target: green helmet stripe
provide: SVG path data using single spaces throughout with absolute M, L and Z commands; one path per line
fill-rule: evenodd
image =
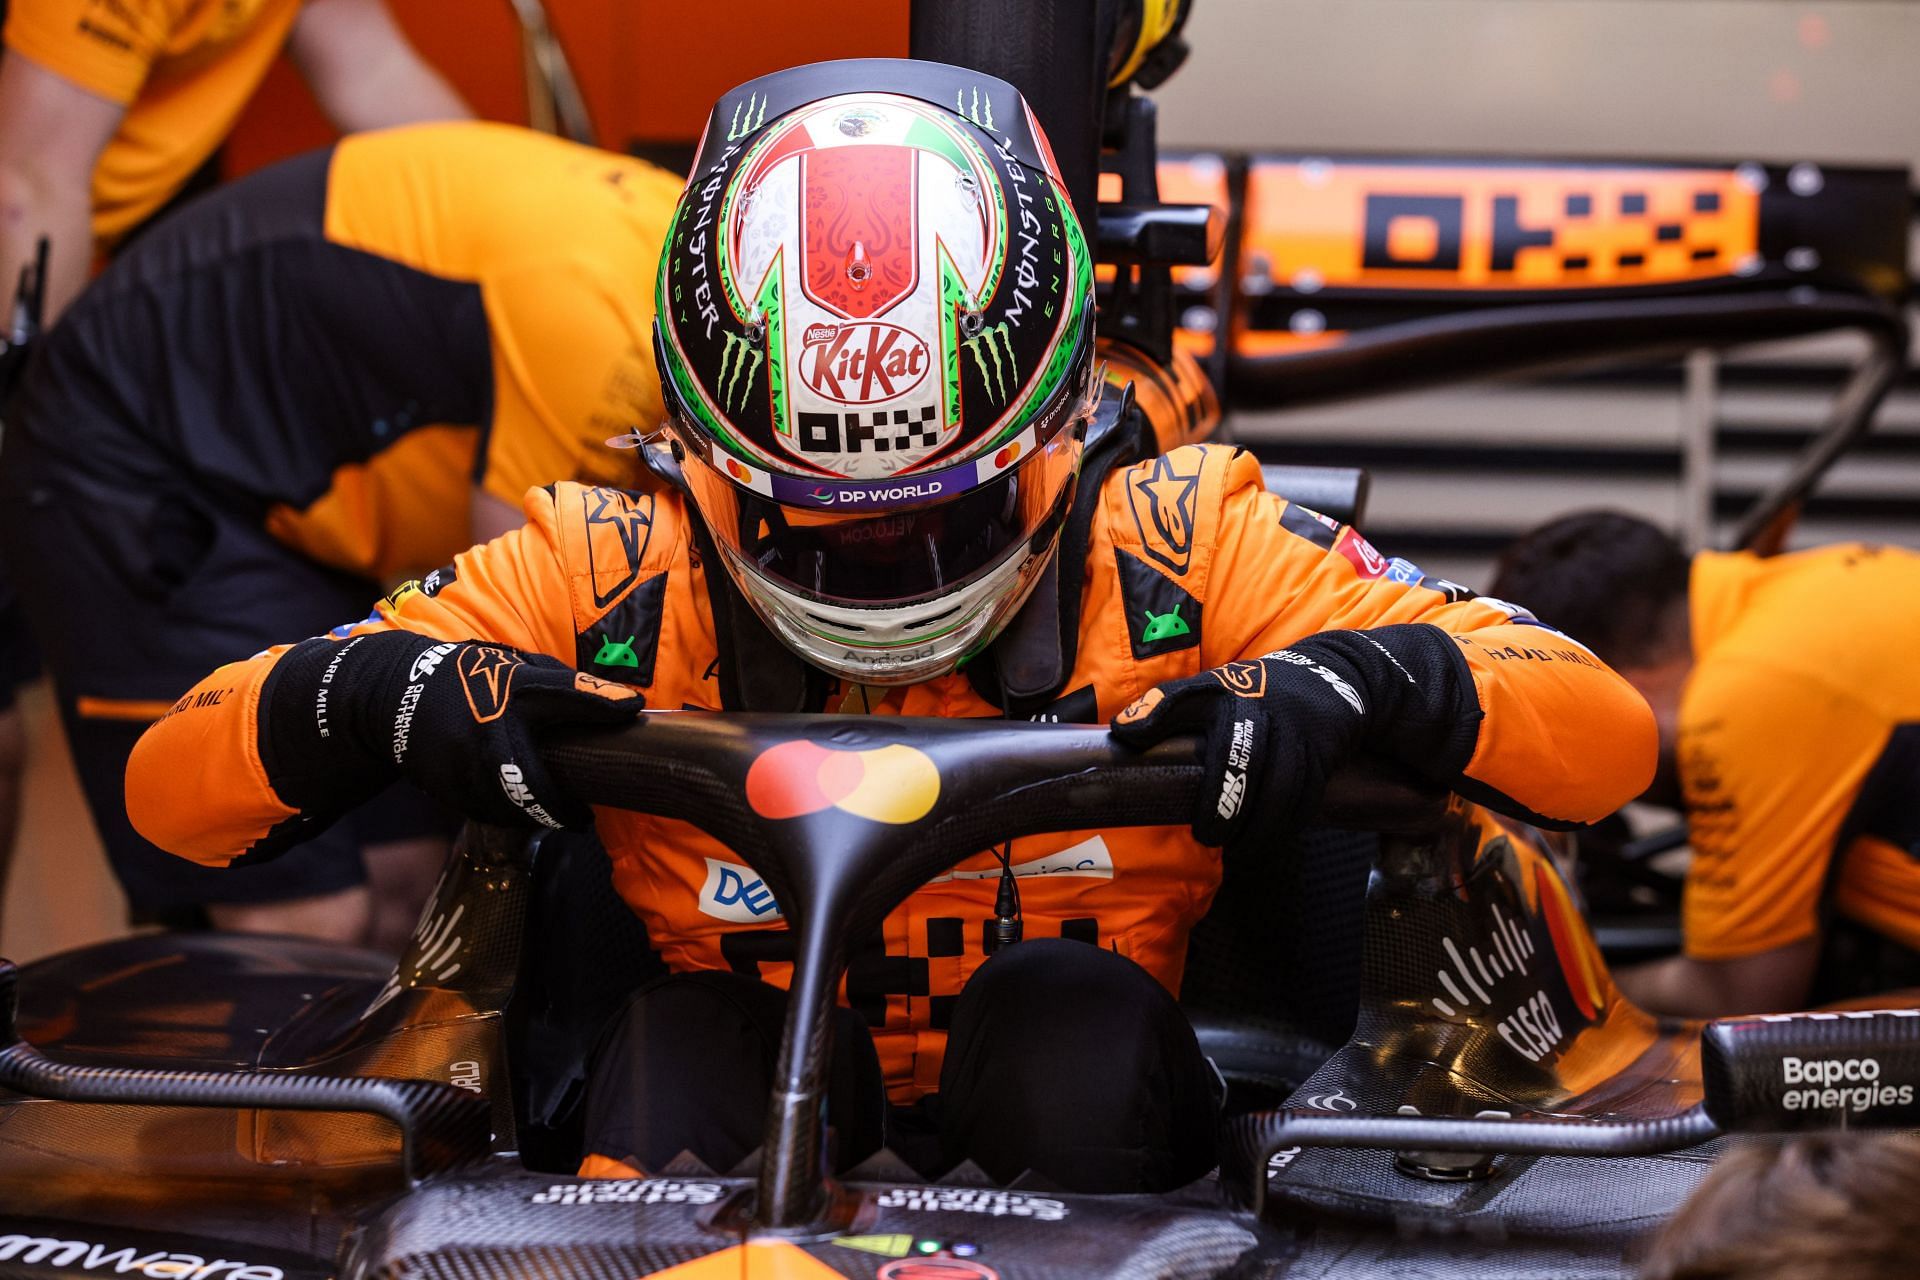
M 791 435 L 792 431 L 788 411 L 785 352 L 785 317 L 782 286 L 784 255 L 784 248 L 775 253 L 756 300 L 756 308 L 765 327 L 764 343 L 768 358 L 768 376 L 771 414 L 774 429 L 778 434 Z
M 1074 339 L 1086 309 L 1092 305 L 1093 289 L 1091 257 L 1078 221 L 1056 191 L 1048 196 L 1050 202 L 1057 202 L 1061 216 L 1056 225 L 1066 227 L 1065 245 L 1055 244 L 1052 251 L 1052 268 L 1055 273 L 1072 272 L 1073 284 L 1068 293 L 1069 309 L 1058 325 L 1059 340 L 1054 345 L 1042 375 L 1012 413 L 1001 431 L 975 451 L 976 455 L 997 447 L 1023 430 L 1029 420 L 1027 415 L 1054 395 L 1070 371 L 1076 344 Z M 1057 273 L 1053 281 L 1057 289 Z
M 968 156 L 958 140 L 943 128 L 916 114 L 902 140 L 905 145 L 933 152 L 945 159 L 963 174 L 971 174 L 977 166 Z

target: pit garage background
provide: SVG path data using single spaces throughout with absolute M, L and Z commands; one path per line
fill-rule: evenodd
M 1885 0 L 1811 4 L 1776 0 L 1200 0 L 1186 32 L 1192 59 L 1157 96 L 1164 147 L 1240 157 L 1418 153 L 1920 166 L 1920 2 Z M 1522 382 L 1484 383 L 1289 411 L 1234 414 L 1228 428 L 1271 460 L 1365 466 L 1374 476 L 1366 529 L 1380 549 L 1462 582 L 1485 582 L 1493 554 L 1512 534 L 1560 511 L 1618 505 L 1675 527 L 1697 546 L 1724 538 L 1731 518 L 1787 466 L 1862 347 L 1854 338 L 1821 339 Z M 546 0 L 545 16 L 571 67 L 598 142 L 672 161 L 684 156 L 710 102 L 731 84 L 800 60 L 905 53 L 905 0 L 729 0 L 723 7 L 650 0 Z M 124 932 L 124 912 L 85 814 L 44 689 L 25 698 L 33 744 L 17 864 L 0 935 L 0 951 L 19 961 Z M 529 85 L 531 5 L 505 0 L 389 0 L 412 37 L 484 116 L 520 122 L 567 115 L 567 104 Z M 1910 374 L 1881 410 L 1873 437 L 1831 473 L 1799 522 L 1795 543 L 1864 537 L 1920 546 L 1920 378 Z M 326 142 L 331 134 L 289 68 L 277 68 L 221 159 L 231 175 Z M 1189 315 L 1196 332 L 1219 319 Z

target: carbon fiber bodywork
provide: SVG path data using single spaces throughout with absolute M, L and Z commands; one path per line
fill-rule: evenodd
M 548 926 L 523 947 L 528 911 L 551 922 L 584 864 L 491 832 L 464 841 L 397 972 L 353 952 L 285 940 L 213 936 L 136 938 L 41 961 L 18 974 L 20 1042 L 0 1027 L 0 1077 L 35 1097 L 0 1093 L 0 1277 L 139 1275 L 155 1280 L 501 1280 L 855 1276 L 891 1280 L 1012 1280 L 1016 1277 L 1360 1276 L 1403 1271 L 1438 1277 L 1626 1276 L 1639 1246 L 1695 1185 L 1725 1141 L 1671 1150 L 1720 1131 L 1776 1126 L 1783 1105 L 1798 1125 L 1902 1118 L 1920 1018 L 1863 1014 L 1713 1026 L 1721 1109 L 1702 1083 L 1700 1027 L 1649 1019 L 1616 992 L 1542 836 L 1468 806 L 1395 808 L 1371 785 L 1330 791 L 1330 814 L 1412 832 L 1373 845 L 1352 1036 L 1315 1068 L 1310 1046 L 1348 1016 L 1335 1008 L 1289 1025 L 1300 1002 L 1232 1005 L 1215 974 L 1212 1008 L 1247 1016 L 1231 1027 L 1197 1009 L 1203 1042 L 1246 1050 L 1247 1069 L 1222 1056 L 1240 1098 L 1310 1073 L 1281 1110 L 1235 1116 L 1219 1174 L 1166 1196 L 1076 1196 L 1037 1185 L 991 1186 L 967 1165 L 929 1186 L 882 1153 L 837 1185 L 795 1155 L 819 1150 L 817 1130 L 758 1160 L 760 1177 L 716 1176 L 688 1161 L 644 1180 L 590 1181 L 527 1170 L 517 1136 L 558 1094 L 510 1088 L 508 1063 L 542 1061 L 568 1089 L 565 987 L 593 971 L 592 1009 L 650 975 L 621 930 Z M 1192 746 L 1122 756 L 1097 728 L 800 717 L 672 717 L 555 753 L 598 800 L 686 808 L 796 736 L 858 750 L 885 739 L 909 744 L 939 768 L 940 794 L 924 822 L 882 836 L 818 814 L 809 833 L 735 809 L 711 818 L 732 825 L 802 921 L 821 881 L 841 875 L 842 909 L 868 916 L 978 839 L 987 795 L 1001 825 L 1040 830 L 1101 814 L 1154 824 L 1193 790 Z M 293 1081 L 357 1106 L 368 1076 L 408 1082 L 377 1117 L 260 1107 Z M 492 1147 L 420 1144 L 410 1179 L 396 1125 L 417 1139 L 460 1110 L 491 1116 Z M 768 1168 L 808 1220 L 797 1228 L 768 1228 Z M 1784 1103 L 1774 1095 L 1786 1049 L 1815 1096 Z M 1262 969 L 1261 946 L 1218 949 L 1215 968 Z M 1421 1150 L 1392 1127 L 1445 1133 L 1459 1150 Z M 563 1129 L 546 1127 L 543 1163 L 571 1168 Z M 1351 895 L 1360 881 L 1346 870 L 1305 881 Z M 886 878 L 847 878 L 877 858 L 894 858 Z M 535 1004 L 511 1024 L 500 1013 L 510 997 Z M 789 1105 L 792 1124 L 817 1124 L 817 1112 Z
M 1083 1197 L 1000 1190 L 995 1187 L 861 1186 L 841 1192 L 845 1226 L 834 1238 L 791 1242 L 827 1268 L 792 1273 L 872 1277 L 895 1258 L 926 1257 L 931 1246 L 951 1256 L 955 1248 L 1003 1276 L 1062 1277 L 1090 1275 L 1132 1277 L 1241 1276 L 1268 1274 L 1294 1252 L 1288 1237 L 1229 1207 L 1205 1185 L 1177 1197 Z M 446 1280 L 535 1275 L 627 1280 L 724 1249 L 742 1239 L 742 1203 L 753 1194 L 750 1180 L 717 1178 L 660 1178 L 631 1182 L 593 1182 L 511 1173 L 419 1192 L 390 1211 L 369 1229 L 342 1272 L 353 1280 Z

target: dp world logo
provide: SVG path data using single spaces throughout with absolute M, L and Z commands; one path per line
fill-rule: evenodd
M 811 499 L 824 505 L 831 505 L 835 500 L 835 491 L 825 486 L 815 485 L 808 495 Z

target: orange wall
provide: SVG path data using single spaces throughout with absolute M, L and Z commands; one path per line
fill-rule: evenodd
M 547 0 L 549 19 L 573 66 L 603 145 L 619 150 L 632 141 L 692 141 L 714 100 L 733 84 L 796 63 L 846 57 L 906 55 L 909 0 L 628 0 Z M 412 40 L 484 117 L 524 123 L 526 111 L 517 25 L 509 0 L 388 0 Z M 284 57 L 276 64 L 227 144 L 225 170 L 230 176 L 326 143 L 334 136 Z

